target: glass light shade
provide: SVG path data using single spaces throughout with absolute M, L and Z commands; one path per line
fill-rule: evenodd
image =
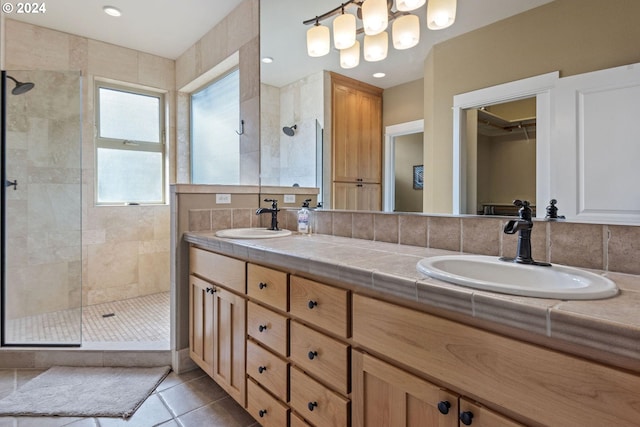
M 360 55 L 360 43 L 357 39 L 352 46 L 348 48 L 340 50 L 340 66 L 345 69 L 353 68 L 359 65 Z
M 398 11 L 411 11 L 417 9 L 422 6 L 426 3 L 426 0 L 396 0 L 396 7 Z
M 398 18 L 393 22 L 392 33 L 393 45 L 395 49 L 401 50 L 411 48 L 418 44 L 420 36 L 420 25 L 419 18 L 414 15 L 405 15 Z
M 354 15 L 350 14 L 342 14 L 334 19 L 333 24 L 334 47 L 338 49 L 345 49 L 353 46 L 356 40 L 356 19 Z
M 363 25 L 365 34 L 372 36 L 383 32 L 388 27 L 388 12 L 386 0 L 365 0 L 361 8 Z
M 308 55 L 312 57 L 319 57 L 328 54 L 330 50 L 330 32 L 328 27 L 321 25 L 315 25 L 307 31 L 307 45 Z
M 457 0 L 429 0 L 427 7 L 427 24 L 429 29 L 435 30 L 447 28 L 453 24 L 456 16 Z
M 365 35 L 364 40 L 364 57 L 366 61 L 370 62 L 374 62 L 382 60 L 387 57 L 388 49 L 388 34 L 385 30 L 384 32 L 371 36 Z

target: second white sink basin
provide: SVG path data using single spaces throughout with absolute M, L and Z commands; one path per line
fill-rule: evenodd
M 583 270 L 561 265 L 553 265 L 549 267 L 526 265 L 502 261 L 495 257 L 476 255 L 453 255 L 424 258 L 417 263 L 417 270 L 425 275 L 448 282 L 477 289 L 522 296 L 572 300 L 585 300 L 609 298 L 617 295 L 618 290 L 614 282 L 605 277 Z
M 266 228 L 234 228 L 232 229 L 219 230 L 214 234 L 218 237 L 241 239 L 262 239 L 288 236 L 293 233 L 289 230 L 270 230 Z

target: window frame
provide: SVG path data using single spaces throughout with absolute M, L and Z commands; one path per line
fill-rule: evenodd
M 101 80 L 95 80 L 95 98 L 94 107 L 95 111 L 94 158 L 94 202 L 96 206 L 133 205 L 160 205 L 167 204 L 167 172 L 166 111 L 165 97 L 166 91 L 150 89 L 124 83 Z M 162 165 L 161 200 L 151 200 L 139 202 L 132 202 L 124 200 L 120 201 L 98 202 L 98 152 L 99 148 L 143 152 L 157 152 L 162 154 Z M 100 137 L 100 89 L 119 91 L 135 95 L 154 97 L 158 99 L 158 110 L 159 142 L 153 142 L 134 140 L 125 140 L 117 138 Z
M 234 73 L 237 73 L 239 89 L 238 98 L 238 122 L 239 124 L 242 116 L 241 105 L 240 69 L 238 64 L 235 64 L 234 66 L 219 74 L 204 84 L 191 91 L 189 94 L 189 145 L 190 149 L 189 162 L 189 177 L 190 183 L 195 183 L 194 178 L 194 163 L 193 159 L 194 155 L 194 140 L 193 121 L 194 117 L 193 112 L 193 97 L 206 89 Z M 240 138 L 241 133 L 237 131 L 238 135 L 238 140 L 239 148 L 241 143 Z M 239 176 L 239 181 L 235 184 L 222 184 L 225 185 L 240 185 L 241 176 Z M 217 185 L 209 183 L 204 185 Z

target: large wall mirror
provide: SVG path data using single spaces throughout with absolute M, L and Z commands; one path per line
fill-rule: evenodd
M 536 89 L 510 94 L 490 93 L 482 99 L 455 104 L 455 96 L 538 76 L 557 79 L 640 62 L 640 57 L 628 42 L 640 36 L 640 31 L 631 21 L 639 6 L 616 0 L 607 16 L 615 25 L 602 23 L 597 1 L 549 0 L 518 2 L 507 0 L 487 0 L 480 5 L 468 0 L 458 0 L 456 25 L 442 31 L 423 30 L 419 45 L 402 53 L 389 48 L 390 57 L 377 63 L 368 63 L 361 58 L 360 65 L 352 70 L 340 69 L 336 50 L 321 58 L 309 58 L 306 51 L 306 27 L 302 22 L 339 6 L 339 2 L 324 0 L 302 5 L 296 0 L 261 1 L 261 57 L 272 57 L 273 63 L 261 65 L 262 90 L 261 183 L 292 185 L 275 172 L 285 166 L 292 167 L 294 157 L 305 157 L 307 163 L 299 168 L 313 174 L 309 161 L 315 152 L 324 152 L 324 182 L 330 163 L 326 131 L 323 149 L 318 150 L 315 123 L 321 128 L 331 127 L 327 120 L 327 79 L 322 72 L 331 71 L 392 91 L 399 85 L 424 78 L 424 181 L 423 212 L 463 214 L 508 214 L 509 194 L 517 193 L 534 200 L 540 217 L 551 198 L 559 198 L 562 211 L 577 220 L 634 222 L 636 206 L 615 198 L 604 191 L 602 171 L 597 180 L 591 172 L 596 170 L 595 156 L 569 170 L 551 169 L 550 159 L 574 158 L 576 154 L 564 146 L 551 146 L 552 121 L 559 119 L 551 108 L 544 82 Z M 299 144 L 284 132 L 283 127 L 297 125 L 295 136 L 301 138 L 309 127 L 312 140 Z M 465 139 L 471 131 L 453 120 L 474 123 L 475 142 Z M 536 114 L 509 114 L 504 110 L 521 108 L 524 103 Z M 507 175 L 515 188 L 496 188 L 490 183 L 503 183 Z M 388 75 L 377 81 L 371 76 L 376 66 Z M 392 122 L 383 120 L 383 127 L 412 121 L 394 117 Z M 582 131 L 595 130 L 590 121 L 573 128 Z M 592 139 L 586 139 L 596 154 L 601 147 Z M 278 155 L 279 167 L 264 163 L 273 158 Z M 583 97 L 594 106 L 597 95 Z M 426 6 L 416 13 L 423 22 Z M 454 118 L 451 108 L 460 108 L 460 115 Z M 605 205 L 612 206 L 616 212 L 606 212 Z M 570 135 L 580 145 L 580 135 Z M 322 23 L 331 27 L 332 17 Z M 290 154 L 298 148 L 304 155 Z M 273 91 L 265 98 L 265 90 Z M 272 130 L 264 130 L 269 122 Z M 279 104 L 268 103 L 275 98 Z M 318 164 L 318 154 L 312 160 Z M 270 133 L 278 137 L 270 140 Z
M 325 72 L 330 71 L 385 89 L 420 79 L 424 73 L 424 60 L 433 45 L 439 42 L 549 1 L 537 0 L 524 5 L 502 0 L 491 0 L 492 4 L 482 8 L 460 1 L 455 25 L 443 31 L 428 31 L 426 23 L 426 5 L 411 13 L 419 17 L 421 25 L 421 41 L 419 45 L 407 50 L 396 50 L 390 46 L 388 58 L 378 62 L 365 62 L 361 55 L 359 66 L 351 69 L 340 68 L 339 51 L 333 47 L 328 55 L 317 58 L 308 57 L 306 45 L 306 32 L 310 27 L 302 22 L 340 6 L 341 2 L 334 0 L 321 0 L 303 4 L 297 0 L 271 0 L 261 2 L 260 15 L 261 51 L 261 168 L 260 184 L 266 186 L 300 186 L 323 187 L 324 198 L 329 199 L 331 165 L 330 132 L 329 82 Z M 385 210 L 422 211 L 422 200 L 413 195 L 404 201 L 384 202 Z M 345 7 L 345 13 L 357 14 L 357 5 L 352 4 Z M 411 144 L 414 150 L 410 153 L 399 153 L 398 158 L 415 155 L 415 144 Z M 334 17 L 330 17 L 321 23 L 331 28 Z M 396 125 L 415 120 L 411 118 L 404 121 L 384 124 Z M 398 174 L 406 174 L 407 168 L 397 167 Z M 385 73 L 385 78 L 374 78 L 373 73 Z M 398 181 L 407 179 L 403 176 L 399 176 Z M 410 145 L 401 143 L 397 148 Z M 272 61 L 265 64 L 264 58 Z M 402 194 L 400 187 L 397 193 Z

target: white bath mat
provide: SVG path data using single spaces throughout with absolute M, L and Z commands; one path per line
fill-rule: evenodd
M 22 386 L 14 392 L 0 401 L 0 416 L 53 416 L 76 417 L 116 417 L 129 418 L 163 380 L 170 371 L 170 366 L 146 368 L 82 367 L 52 367 Z

